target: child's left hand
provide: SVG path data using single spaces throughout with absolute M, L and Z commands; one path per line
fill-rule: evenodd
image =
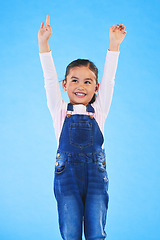
M 119 51 L 119 47 L 125 36 L 127 32 L 125 30 L 125 26 L 122 24 L 118 25 L 117 23 L 117 25 L 113 25 L 110 29 L 109 33 L 110 39 L 110 45 L 109 50 L 114 51 Z

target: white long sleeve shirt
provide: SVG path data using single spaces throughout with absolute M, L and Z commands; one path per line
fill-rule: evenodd
M 43 71 L 44 77 L 45 87 L 47 99 L 47 104 L 51 114 L 53 121 L 54 128 L 57 141 L 57 145 L 59 145 L 59 139 L 61 132 L 64 120 L 66 116 L 67 107 L 67 103 L 62 98 L 58 78 L 53 60 L 51 51 L 44 53 L 40 53 L 40 59 Z M 104 70 L 98 93 L 96 100 L 92 105 L 94 107 L 95 111 L 94 117 L 98 124 L 103 135 L 104 135 L 104 125 L 106 118 L 108 114 L 112 99 L 113 92 L 114 86 L 114 81 L 118 62 L 119 52 L 111 51 L 107 51 L 106 62 L 105 60 Z M 77 105 L 73 105 L 73 110 L 74 110 L 72 114 L 84 114 L 89 115 L 86 111 L 86 106 L 80 104 Z

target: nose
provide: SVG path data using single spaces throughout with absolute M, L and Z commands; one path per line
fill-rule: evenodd
M 84 90 L 83 86 L 80 86 L 76 89 L 79 90 Z
M 81 83 L 77 86 L 77 90 L 84 90 L 84 85 L 85 84 Z

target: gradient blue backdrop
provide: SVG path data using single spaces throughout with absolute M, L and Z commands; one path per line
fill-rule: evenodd
M 60 240 L 57 217 L 56 203 L 52 192 L 56 145 L 52 120 L 47 106 L 42 71 L 39 59 L 37 36 L 41 22 L 45 21 L 46 15 L 50 14 L 53 33 L 50 43 L 59 79 L 63 79 L 66 65 L 71 61 L 77 58 L 88 58 L 93 61 L 99 69 L 99 80 L 102 76 L 106 52 L 109 45 L 109 29 L 112 24 L 125 23 L 127 35 L 120 48 L 120 54 L 113 99 L 110 111 L 105 126 L 105 146 L 108 158 L 108 169 L 110 181 L 109 193 L 110 197 L 107 226 L 108 240 L 158 240 L 160 235 L 159 225 L 160 207 L 159 201 L 160 197 L 160 156 L 159 152 L 160 140 L 159 133 L 160 128 L 159 95 L 160 86 L 159 61 L 160 23 L 159 19 L 160 5 L 159 0 L 147 1 L 142 0 L 120 1 L 96 0 L 88 1 L 84 0 L 78 1 L 70 0 L 66 1 L 58 0 L 39 1 L 31 0 L 23 1 L 19 0 L 1 2 L 0 7 L 1 24 L 0 37 L 0 72 L 1 76 L 0 85 L 0 201 L 0 240 L 49 240 L 53 239 Z M 67 99 L 65 93 L 63 98 Z

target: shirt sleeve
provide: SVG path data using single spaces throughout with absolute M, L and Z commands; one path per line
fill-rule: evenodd
M 58 80 L 58 78 L 53 60 L 51 51 L 49 52 L 43 53 L 39 53 L 44 77 L 44 85 L 46 92 L 47 101 L 47 105 L 49 109 L 53 119 L 54 119 L 54 116 L 59 106 L 62 102 L 62 99 L 61 92 Z
M 102 78 L 99 89 L 99 92 L 96 99 L 96 103 L 102 111 L 104 113 L 105 117 L 106 118 L 108 114 L 110 107 L 112 99 L 115 80 L 114 82 L 117 66 L 118 62 L 119 52 L 114 51 L 110 51 L 108 50 L 107 52 L 106 59 L 104 67 L 104 70 Z

